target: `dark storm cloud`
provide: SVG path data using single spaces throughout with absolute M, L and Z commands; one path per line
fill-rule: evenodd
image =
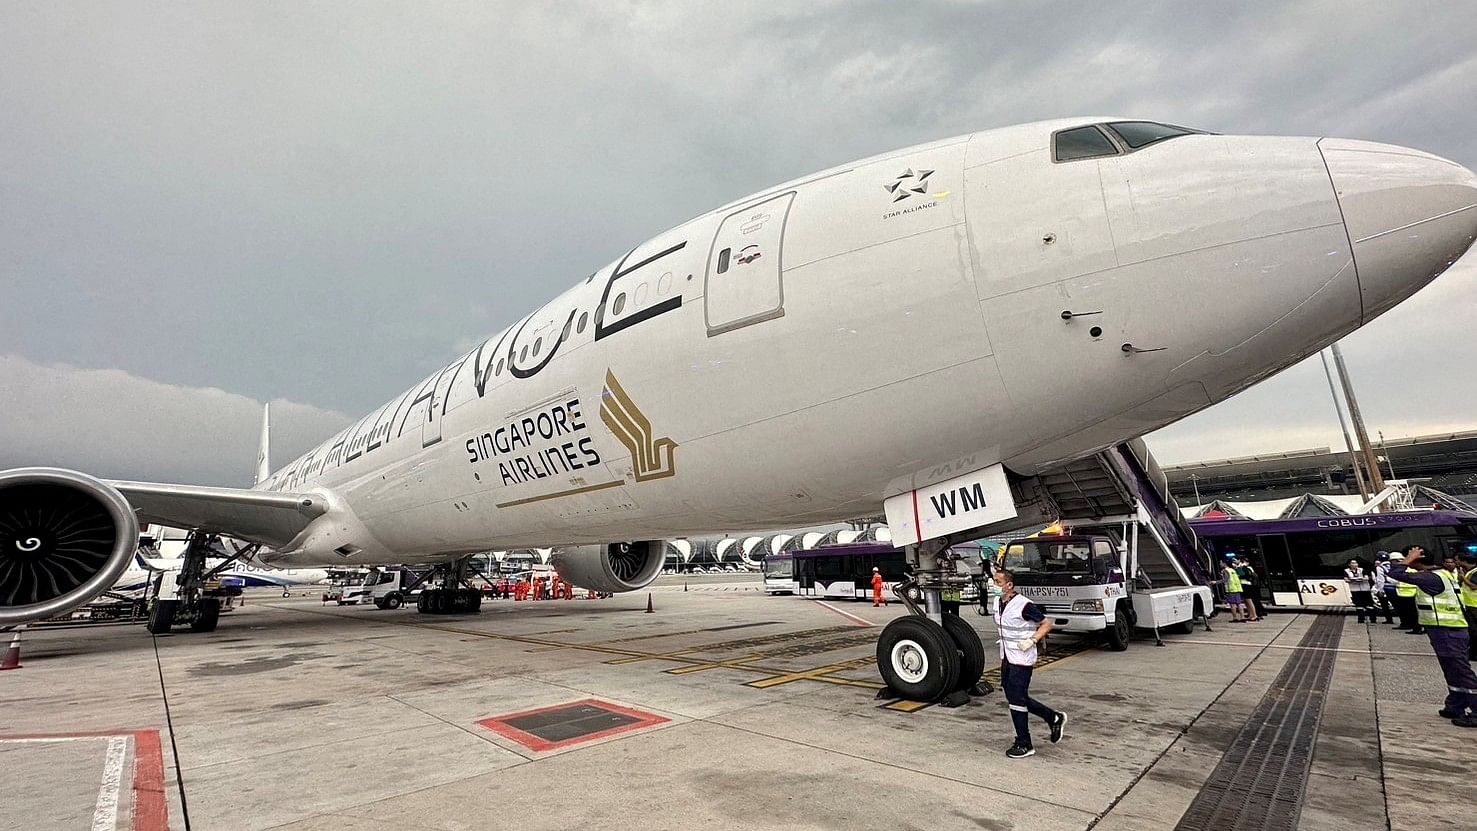
M 116 369 L 178 389 L 224 388 L 254 400 L 283 398 L 327 411 L 360 414 L 655 232 L 765 185 L 886 149 L 996 125 L 1079 112 L 1144 115 L 1219 131 L 1348 135 L 1417 146 L 1477 167 L 1477 51 L 1471 44 L 1474 4 L 1211 4 L 863 3 L 738 4 L 234 3 L 104 5 L 60 2 L 0 8 L 0 302 L 0 352 L 34 364 Z M 1477 403 L 1466 390 L 1393 392 L 1412 361 L 1425 367 L 1466 335 L 1470 312 L 1443 305 L 1418 314 L 1404 307 L 1369 327 L 1367 338 L 1401 337 L 1401 358 L 1349 346 L 1369 409 L 1403 425 L 1460 423 Z M 237 482 L 238 467 L 210 461 L 203 448 L 139 440 L 121 463 Z M 1293 440 L 1306 407 L 1246 406 L 1236 401 L 1224 410 L 1273 449 Z M 1202 451 L 1172 432 L 1165 452 L 1179 458 L 1221 455 L 1219 443 Z M 1268 382 L 1288 400 L 1310 393 L 1285 378 Z M 19 427 L 0 443 L 43 445 Z M 1221 408 L 1197 418 L 1210 436 Z M 158 420 L 186 418 L 159 403 Z M 88 415 L 55 410 L 61 425 Z

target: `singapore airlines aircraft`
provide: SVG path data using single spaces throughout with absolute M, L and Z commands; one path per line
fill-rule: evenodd
M 663 563 L 662 539 L 708 532 L 812 525 L 876 513 L 884 504 L 897 542 L 908 544 L 925 591 L 944 585 L 928 542 L 1014 515 L 1010 481 L 1144 434 L 1213 404 L 1325 347 L 1407 298 L 1463 255 L 1477 234 L 1477 176 L 1458 164 L 1416 150 L 1344 139 L 1218 135 L 1129 118 L 1079 118 L 1013 126 L 934 142 L 843 165 L 739 199 L 647 240 L 249 489 L 102 481 L 78 472 L 32 468 L 0 473 L 0 626 L 34 620 L 75 606 L 110 586 L 132 558 L 138 519 L 250 540 L 273 565 L 318 566 L 454 562 L 471 551 L 553 546 L 556 566 L 573 583 L 607 591 L 633 591 L 652 580 Z M 425 610 L 470 610 L 473 599 L 452 589 L 426 593 Z M 929 516 L 941 489 L 973 494 L 950 516 Z M 173 612 L 188 615 L 188 592 Z

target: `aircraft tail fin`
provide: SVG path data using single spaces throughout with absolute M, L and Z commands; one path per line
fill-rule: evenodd
M 256 470 L 254 484 L 262 484 L 270 475 L 269 437 L 270 431 L 270 403 L 264 404 L 258 454 L 256 461 Z

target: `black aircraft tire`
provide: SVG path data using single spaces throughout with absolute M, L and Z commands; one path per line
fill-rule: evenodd
M 166 634 L 171 631 L 178 600 L 156 600 L 150 611 L 147 626 L 148 631 L 153 634 Z
M 959 676 L 954 689 L 968 690 L 977 685 L 981 679 L 985 670 L 985 652 L 983 644 L 975 629 L 957 615 L 945 614 L 943 628 L 959 651 L 960 657 L 960 665 Z
M 1117 611 L 1114 624 L 1105 631 L 1108 644 L 1113 651 L 1127 651 L 1132 631 L 1132 627 L 1129 617 L 1124 609 L 1120 606 Z
M 201 599 L 199 603 L 197 617 L 189 624 L 192 632 L 202 633 L 216 631 L 220 612 L 220 601 L 215 599 Z
M 887 625 L 878 641 L 876 652 L 879 669 L 884 682 L 903 699 L 930 703 L 959 688 L 960 654 L 952 639 L 939 624 L 921 616 L 907 615 L 896 619 Z
M 1167 628 L 1172 632 L 1178 634 L 1192 634 L 1194 630 L 1194 623 L 1204 616 L 1202 601 L 1198 597 L 1193 600 L 1192 615 L 1190 619 Z

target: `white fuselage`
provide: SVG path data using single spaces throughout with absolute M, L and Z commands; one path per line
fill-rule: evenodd
M 1021 474 L 1143 434 L 1212 404 L 1320 349 L 1417 290 L 1470 245 L 1476 210 L 1437 217 L 1447 203 L 1391 208 L 1379 199 L 1403 180 L 1381 165 L 1402 149 L 1342 141 L 1336 153 L 1317 139 L 1188 135 L 1108 158 L 1053 162 L 1053 131 L 1111 119 L 1081 119 L 1010 127 L 918 146 L 836 168 L 742 199 L 648 240 L 266 479 L 263 489 L 320 494 L 331 508 L 290 544 L 262 558 L 276 564 L 428 563 L 462 553 L 816 524 L 876 513 L 884 497 L 1000 462 Z M 1416 210 L 1428 233 L 1419 244 L 1355 235 L 1344 171 L 1363 188 L 1358 219 L 1394 229 Z M 1446 161 L 1405 150 L 1400 164 L 1418 162 L 1445 177 L 1453 206 L 1472 193 L 1469 172 Z

